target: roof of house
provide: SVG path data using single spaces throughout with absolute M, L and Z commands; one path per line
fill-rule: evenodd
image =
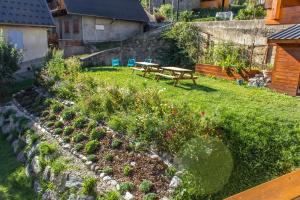
M 50 27 L 54 26 L 53 20 L 50 12 L 45 0 L 0 0 L 0 24 L 13 25 L 22 25 L 35 26 Z
M 298 24 L 293 26 L 292 26 L 284 30 L 272 35 L 267 38 L 270 40 L 296 40 L 300 39 L 300 24 Z
M 116 19 L 130 21 L 144 22 L 148 22 L 149 20 L 146 13 L 141 4 L 139 0 L 65 0 L 65 5 L 66 9 L 69 14 L 77 14 L 81 15 L 94 16 L 106 18 Z

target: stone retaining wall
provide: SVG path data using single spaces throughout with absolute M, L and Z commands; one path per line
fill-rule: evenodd
M 245 20 L 243 21 L 224 21 L 202 22 L 193 22 L 201 31 L 212 35 L 211 40 L 217 43 L 221 41 L 229 41 L 243 45 L 254 45 L 253 61 L 257 64 L 262 64 L 266 58 L 267 46 L 267 36 L 289 27 L 289 25 L 267 26 L 264 24 L 264 20 Z M 161 34 L 170 27 L 170 24 L 160 28 L 143 34 L 131 39 L 122 42 L 121 46 L 117 49 L 113 49 L 93 54 L 88 58 L 81 60 L 87 66 L 92 59 L 94 65 L 103 66 L 110 66 L 112 57 L 117 57 L 121 59 L 122 65 L 126 65 L 129 58 L 135 58 L 138 60 L 143 60 L 149 57 L 155 60 L 153 62 L 163 63 L 162 60 L 161 53 L 165 49 L 169 48 L 169 44 L 162 38 Z M 267 59 L 272 62 L 275 52 L 271 47 L 269 56 Z

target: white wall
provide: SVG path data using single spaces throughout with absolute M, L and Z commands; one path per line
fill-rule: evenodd
M 83 41 L 86 43 L 95 42 L 116 41 L 124 40 L 136 35 L 143 32 L 143 23 L 126 21 L 120 20 L 116 20 L 100 18 L 84 16 L 83 15 L 82 19 Z M 96 25 L 102 25 L 104 28 L 104 30 L 96 30 Z
M 47 28 L 36 27 L 16 26 L 4 26 L 0 25 L 0 30 L 2 30 L 5 37 L 6 38 L 8 38 L 8 32 L 11 31 L 18 31 L 23 33 L 23 44 L 24 48 L 22 49 L 23 51 L 23 62 L 25 62 L 45 57 L 46 53 L 47 55 L 48 47 L 47 32 Z

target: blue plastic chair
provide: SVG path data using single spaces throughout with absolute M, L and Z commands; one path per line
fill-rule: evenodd
M 112 66 L 115 67 L 120 66 L 120 60 L 117 58 L 113 58 L 112 61 Z
M 127 65 L 128 67 L 132 67 L 136 66 L 136 60 L 133 58 L 132 58 L 128 60 L 128 64 Z
M 145 62 L 152 63 L 152 59 L 151 58 L 147 58 L 146 57 Z

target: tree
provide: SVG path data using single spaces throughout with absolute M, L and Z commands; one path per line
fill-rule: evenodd
M 2 84 L 6 82 L 11 80 L 12 78 L 13 73 L 17 71 L 19 68 L 19 64 L 21 60 L 22 56 L 22 55 L 16 48 L 12 47 L 14 46 L 5 41 L 5 40 L 2 33 L 0 33 L 0 84 Z

